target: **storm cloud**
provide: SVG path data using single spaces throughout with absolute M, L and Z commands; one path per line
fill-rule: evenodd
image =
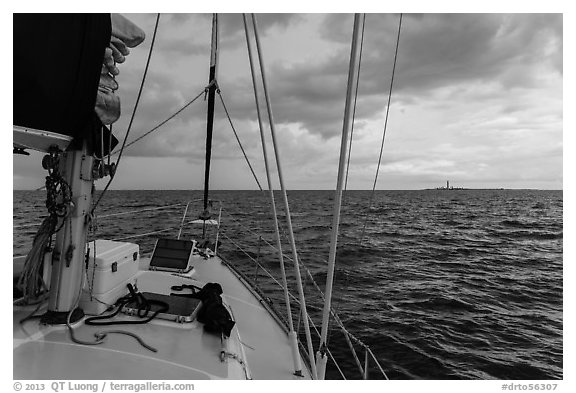
M 409 189 L 441 185 L 449 178 L 456 186 L 562 188 L 563 20 L 562 14 L 404 14 L 379 187 Z M 262 14 L 258 20 L 273 110 L 289 188 L 330 188 L 334 185 L 344 106 L 353 18 L 351 14 Z M 162 15 L 149 72 L 128 142 L 144 134 L 203 92 L 207 84 L 211 15 L 172 14 Z M 371 188 L 378 159 L 393 65 L 400 14 L 366 14 L 351 163 L 351 188 Z M 223 14 L 220 18 L 220 44 L 219 87 L 235 127 L 261 178 L 263 174 L 262 154 L 241 14 Z M 138 171 L 130 167 L 130 159 L 157 164 L 162 157 L 165 165 L 184 165 L 199 173 L 204 155 L 206 103 L 203 95 L 163 127 L 125 150 L 128 183 L 117 182 L 116 188 L 149 186 L 151 179 L 138 183 Z M 124 137 L 141 80 L 153 30 L 155 14 L 127 14 L 148 33 L 146 42 L 132 51 L 125 64 L 120 65 L 119 81 L 123 115 L 113 129 L 120 140 Z M 254 188 L 222 106 L 217 97 L 213 158 L 228 163 L 232 169 L 213 174 L 220 188 Z M 14 187 L 31 170 L 18 159 L 14 161 Z M 159 188 L 167 187 L 166 179 L 157 178 Z

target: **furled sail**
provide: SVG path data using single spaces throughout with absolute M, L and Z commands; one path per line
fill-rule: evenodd
M 72 148 L 78 147 L 85 140 L 98 151 L 102 137 L 107 141 L 111 134 L 104 124 L 110 124 L 118 118 L 120 111 L 119 101 L 113 92 L 119 87 L 112 79 L 118 73 L 114 63 L 123 62 L 123 57 L 128 54 L 126 47 L 133 47 L 144 40 L 144 32 L 125 18 L 108 14 L 14 14 L 14 49 L 13 96 L 14 102 L 13 125 L 56 133 L 73 137 Z M 113 136 L 112 148 L 118 143 Z

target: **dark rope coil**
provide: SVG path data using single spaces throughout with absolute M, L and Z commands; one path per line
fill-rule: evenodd
M 55 226 L 58 218 L 64 218 L 68 216 L 72 202 L 72 191 L 70 186 L 62 176 L 59 170 L 60 157 L 58 152 L 51 152 L 45 156 L 42 162 L 43 167 L 48 171 L 48 175 L 45 181 L 45 187 L 47 192 L 46 203 L 47 210 Z M 61 225 L 56 231 L 52 227 L 51 235 L 59 231 L 62 227 L 64 223 L 63 219 Z
M 59 170 L 61 152 L 57 151 L 51 151 L 42 159 L 42 166 L 49 172 L 45 182 L 46 188 L 46 207 L 48 211 L 48 215 L 44 220 L 34 237 L 33 244 L 31 249 L 26 258 L 23 269 L 17 284 L 24 296 L 24 304 L 36 303 L 39 299 L 45 299 L 44 293 L 48 287 L 43 279 L 42 267 L 46 250 L 49 249 L 52 236 L 62 228 L 65 222 L 65 218 L 69 215 L 72 204 L 72 191 L 70 186 L 62 176 Z M 62 221 L 61 225 L 57 229 L 58 220 Z

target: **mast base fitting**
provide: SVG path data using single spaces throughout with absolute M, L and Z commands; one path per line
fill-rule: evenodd
M 64 325 L 67 323 L 68 317 L 69 312 L 48 311 L 41 317 L 40 321 L 42 324 L 53 325 Z M 81 308 L 76 308 L 72 313 L 70 317 L 70 323 L 74 323 L 83 318 L 85 314 Z

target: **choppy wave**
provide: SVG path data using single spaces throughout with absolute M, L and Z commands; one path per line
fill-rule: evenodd
M 440 191 L 425 191 L 383 191 L 376 194 L 372 208 L 368 208 L 370 192 L 354 191 L 345 194 L 338 247 L 333 305 L 350 331 L 371 347 L 391 379 L 559 379 L 563 377 L 562 256 L 563 250 L 562 191 Z M 279 277 L 277 253 L 252 233 L 258 233 L 272 245 L 276 244 L 267 194 L 249 191 L 216 191 L 211 195 L 225 204 L 222 214 L 223 232 L 246 251 L 240 251 L 223 235 L 220 252 L 257 283 L 276 305 L 281 306 L 283 297 L 276 287 L 251 260 L 258 260 L 264 268 Z M 301 262 L 309 268 L 315 281 L 324 287 L 329 246 L 333 191 L 299 191 L 289 192 L 295 234 Z M 99 221 L 98 229 L 91 235 L 110 239 L 180 225 L 183 208 Z M 200 192 L 168 191 L 110 191 L 101 204 L 105 213 L 174 204 L 201 197 Z M 15 226 L 33 222 L 43 215 L 43 192 L 16 192 L 14 196 L 13 218 Z M 341 333 L 334 328 L 330 334 L 330 348 L 348 378 L 362 378 Z M 27 227 L 14 232 L 13 251 L 15 255 L 26 253 L 36 229 Z M 310 278 L 305 278 L 305 289 L 312 319 L 319 325 L 322 299 L 315 294 Z M 137 239 L 143 253 L 152 251 L 155 238 Z M 287 259 L 288 277 L 291 287 L 295 288 L 291 261 Z M 282 241 L 284 253 L 291 257 L 284 226 Z M 187 228 L 184 236 L 199 235 L 200 228 Z M 339 372 L 329 365 L 328 377 L 339 378 Z M 371 367 L 371 377 L 379 377 L 376 368 Z M 279 207 L 278 219 L 284 223 L 284 214 Z M 202 209 L 190 207 L 189 216 Z

